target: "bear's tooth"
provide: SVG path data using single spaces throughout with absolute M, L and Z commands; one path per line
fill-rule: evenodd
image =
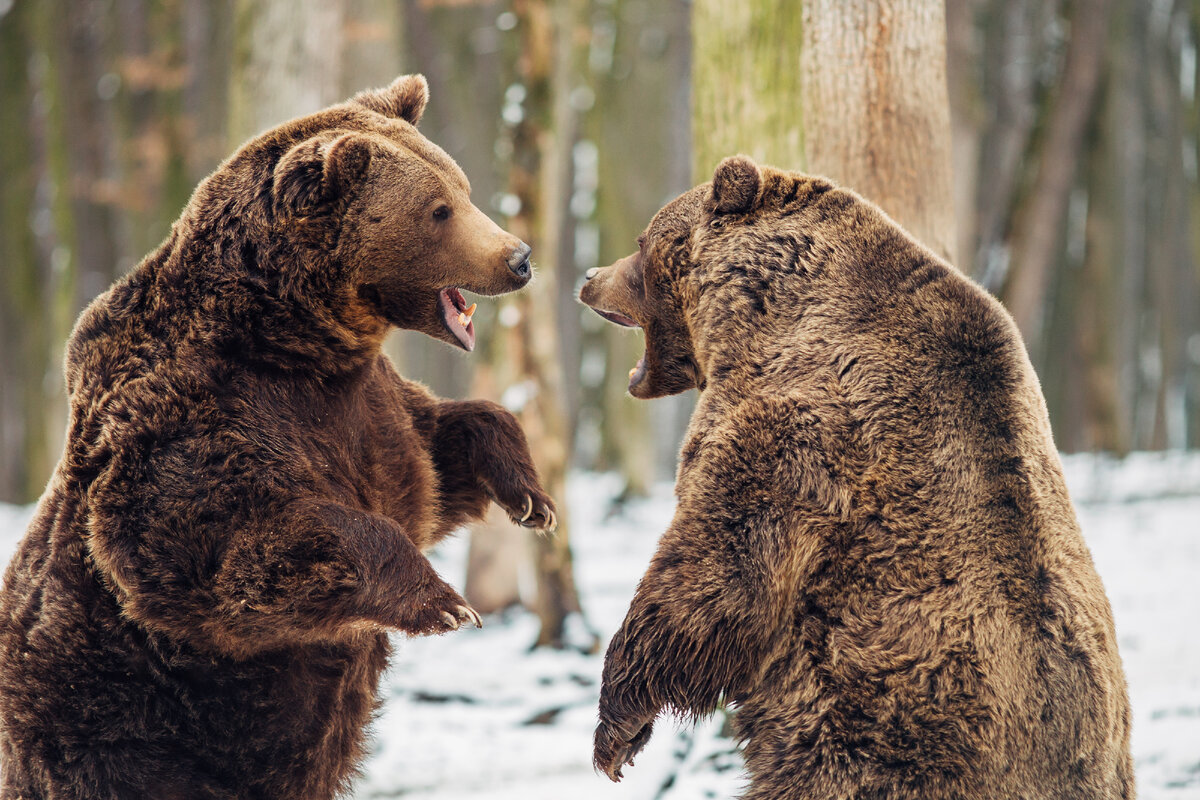
M 461 327 L 466 327 L 469 322 L 469 317 L 464 313 L 460 313 L 458 316 L 458 321 Z
M 477 307 L 477 303 L 473 303 L 463 312 L 468 320 L 472 317 L 475 312 Z
M 636 366 L 630 370 L 627 377 L 631 378 L 635 375 L 637 371 L 637 367 Z

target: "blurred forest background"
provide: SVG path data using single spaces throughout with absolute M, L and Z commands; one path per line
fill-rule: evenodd
M 161 241 L 197 183 L 251 134 L 412 71 L 428 76 L 432 98 L 420 128 L 458 160 L 472 181 L 475 203 L 533 246 L 539 277 L 527 292 L 480 304 L 478 350 L 469 357 L 415 334 L 399 333 L 388 345 L 400 371 L 447 396 L 492 396 L 520 413 L 551 491 L 559 498 L 568 469 L 617 470 L 632 495 L 673 474 L 676 448 L 694 398 L 640 404 L 625 395 L 626 373 L 642 352 L 641 336 L 605 324 L 573 299 L 584 271 L 629 253 L 639 232 L 662 203 L 709 175 L 720 157 L 742 151 L 780 167 L 822 173 L 863 193 L 1003 300 L 1018 321 L 1042 381 L 1060 449 L 1112 453 L 1200 446 L 1200 183 L 1198 179 L 1200 1 L 1192 0 L 278 0 L 0 0 L 0 495 L 0 501 L 29 502 L 40 493 L 61 450 L 66 417 L 60 364 L 65 339 L 80 308 Z M 536 600 L 529 600 L 528 559 L 511 556 L 527 544 L 503 519 L 473 549 L 467 596 L 484 612 L 525 598 L 550 617 L 542 643 L 561 641 L 564 615 L 577 608 L 570 572 L 568 508 L 562 537 L 535 545 Z

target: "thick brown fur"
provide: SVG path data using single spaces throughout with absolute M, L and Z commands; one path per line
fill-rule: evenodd
M 392 326 L 419 330 L 465 348 L 439 311 L 438 291 L 450 285 L 492 295 L 527 283 L 512 265 L 529 251 L 470 204 L 467 181 L 453 161 L 414 128 L 428 97 L 424 78 L 407 75 L 386 88 L 281 126 L 252 140 L 200 185 L 165 243 L 81 314 L 65 357 L 71 421 L 65 452 L 7 573 L 0 604 L 0 798 L 38 799 L 329 798 L 346 788 L 363 753 L 364 730 L 375 708 L 377 680 L 389 654 L 387 628 L 423 635 L 451 630 L 478 617 L 421 553 L 494 500 L 528 526 L 551 527 L 554 505 L 540 487 L 522 431 L 510 413 L 491 403 L 444 401 L 399 376 L 379 348 Z
M 825 180 L 763 167 L 740 156 L 721 163 L 713 179 L 660 210 L 639 241 L 639 253 L 590 274 L 580 298 L 612 320 L 645 329 L 645 366 L 631 374 L 631 393 L 650 398 L 697 386 L 701 393 L 680 458 L 677 511 L 606 654 L 594 762 L 614 780 L 645 743 L 661 711 L 699 718 L 731 700 L 750 778 L 745 798 L 919 799 L 994 798 L 1116 799 L 1134 797 L 1126 690 L 1109 606 L 1067 495 L 1039 386 L 1011 318 L 992 297 L 910 237 L 873 204 Z

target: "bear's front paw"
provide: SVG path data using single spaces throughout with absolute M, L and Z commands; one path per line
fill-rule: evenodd
M 645 745 L 651 736 L 653 724 L 652 720 L 634 728 L 635 732 L 631 737 L 625 732 L 628 728 L 602 721 L 595 731 L 593 761 L 595 768 L 602 771 L 614 782 L 619 782 L 623 776 L 622 770 L 625 765 L 633 766 L 633 759 Z
M 551 534 L 557 527 L 556 503 L 534 481 L 529 483 L 515 482 L 510 486 L 496 487 L 493 491 L 493 498 L 508 514 L 514 523 L 523 527 L 537 529 Z
M 477 628 L 482 628 L 482 620 L 479 614 L 454 590 L 447 585 L 442 592 L 429 599 L 425 599 L 402 612 L 400 622 L 397 627 L 404 632 L 416 635 L 440 634 L 459 629 L 463 624 L 473 624 Z

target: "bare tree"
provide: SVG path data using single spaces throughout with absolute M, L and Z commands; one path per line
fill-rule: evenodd
M 560 296 L 557 283 L 563 273 L 560 255 L 569 176 L 568 165 L 576 125 L 569 99 L 575 60 L 574 24 L 579 18 L 582 0 L 554 3 L 544 0 L 515 0 L 512 7 L 520 46 L 513 83 L 506 89 L 511 136 L 511 160 L 507 184 L 515 205 L 508 228 L 541 252 L 539 277 L 511 301 L 518 323 L 513 326 L 511 357 L 525 380 L 520 391 L 519 414 L 541 477 L 550 494 L 559 500 L 560 515 L 557 535 L 535 539 L 535 571 L 538 582 L 536 609 L 542 623 L 536 646 L 566 646 L 566 618 L 581 610 L 573 574 L 568 510 L 563 502 L 572 441 L 567 426 L 559 332 Z
M 1036 356 L 1040 355 L 1047 293 L 1051 280 L 1051 274 L 1061 243 L 1068 202 L 1075 183 L 1086 127 L 1091 117 L 1099 86 L 1110 13 L 1110 0 L 1078 0 L 1074 3 L 1070 26 L 1071 35 L 1058 94 L 1051 106 L 1043 143 L 1037 155 L 1037 166 L 1033 185 L 1014 223 L 1012 262 L 1002 296 L 1024 336 L 1027 348 Z

